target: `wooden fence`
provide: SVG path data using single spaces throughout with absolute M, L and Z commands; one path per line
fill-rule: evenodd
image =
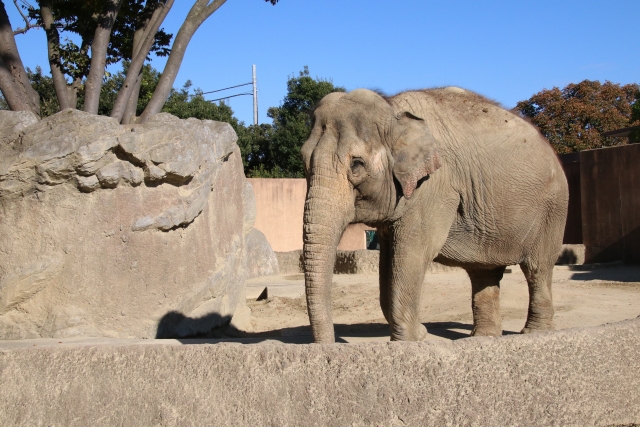
M 582 243 L 586 246 L 585 263 L 597 263 L 621 260 L 627 263 L 640 263 L 640 144 L 631 144 L 623 146 L 584 151 L 560 156 L 569 183 L 570 193 L 569 210 L 563 243 Z

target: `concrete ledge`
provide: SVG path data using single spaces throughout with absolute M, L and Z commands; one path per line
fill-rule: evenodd
M 295 425 L 335 426 L 358 425 L 475 425 L 479 426 L 502 425 L 540 426 L 545 425 L 608 425 L 640 423 L 640 319 L 592 328 L 565 330 L 546 334 L 492 338 L 471 338 L 448 343 L 410 343 L 310 345 L 263 344 L 249 345 L 230 343 L 213 345 L 123 344 L 123 340 L 101 345 L 49 345 L 15 348 L 0 344 L 0 425 L 133 426 L 215 425 L 220 426 Z

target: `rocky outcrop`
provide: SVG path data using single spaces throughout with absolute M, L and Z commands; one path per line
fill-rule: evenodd
M 168 114 L 155 115 L 145 125 L 121 126 L 113 119 L 72 110 L 66 110 L 41 121 L 28 113 L 0 112 L 0 318 L 0 339 L 83 336 L 143 337 L 194 335 L 229 322 L 235 311 L 244 307 L 244 282 L 246 274 L 245 237 L 250 236 L 255 215 L 253 192 L 245 179 L 235 133 L 228 124 L 194 119 L 180 120 Z

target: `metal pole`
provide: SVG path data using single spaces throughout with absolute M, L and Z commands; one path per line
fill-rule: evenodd
M 256 66 L 255 63 L 252 67 L 252 72 L 253 94 L 253 107 L 254 125 L 258 125 L 258 106 L 257 87 L 256 70 Z

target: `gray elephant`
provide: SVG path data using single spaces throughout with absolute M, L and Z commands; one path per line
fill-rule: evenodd
M 331 93 L 321 100 L 315 111 L 311 135 L 301 149 L 308 185 L 304 216 L 304 259 L 307 306 L 315 342 L 333 342 L 335 338 L 331 310 L 331 284 L 337 244 L 348 223 L 364 223 L 377 229 L 380 240 L 380 303 L 382 311 L 391 327 L 391 340 L 424 340 L 427 336 L 426 328 L 420 323 L 419 310 L 425 272 L 432 261 L 466 269 L 472 284 L 473 335 L 497 336 L 502 333 L 498 288 L 506 266 L 520 264 L 529 286 L 529 310 L 523 333 L 553 329 L 552 282 L 553 266 L 560 252 L 568 202 L 568 187 L 563 170 L 551 146 L 531 124 L 477 94 L 458 88 L 450 87 L 401 93 L 392 97 L 384 97 L 372 91 L 360 89 L 347 93 Z

